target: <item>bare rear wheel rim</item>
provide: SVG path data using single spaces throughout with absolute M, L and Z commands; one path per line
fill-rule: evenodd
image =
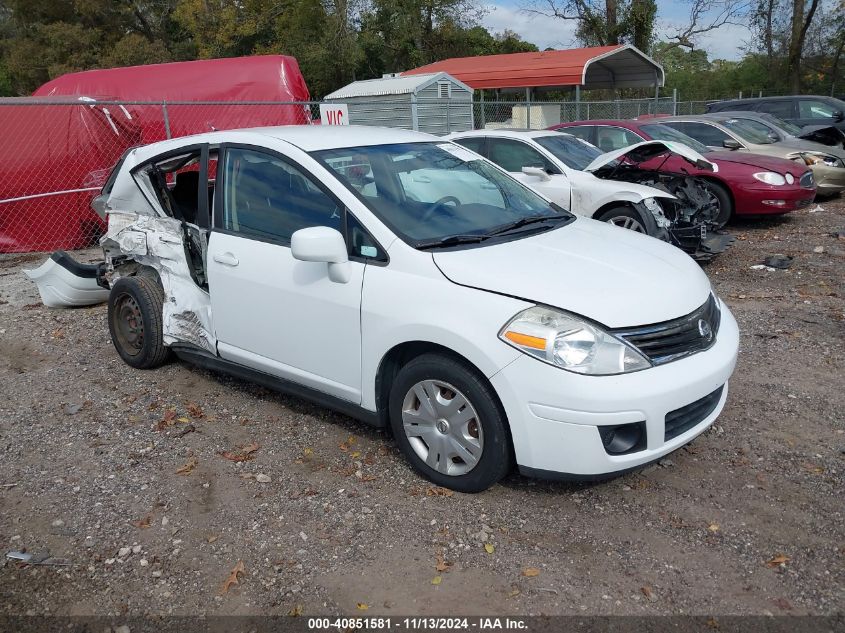
M 402 404 L 402 419 L 404 432 L 415 454 L 432 469 L 439 473 L 450 476 L 460 476 L 472 471 L 481 459 L 484 443 L 483 427 L 477 413 L 469 399 L 453 385 L 440 380 L 428 379 L 414 384 L 407 392 Z
M 124 293 L 115 301 L 114 320 L 114 328 L 118 344 L 128 355 L 135 356 L 141 352 L 144 340 L 144 325 L 140 307 L 135 299 L 131 295 Z
M 646 231 L 642 224 L 636 219 L 626 216 L 617 216 L 607 219 L 607 222 L 619 227 L 641 233 L 646 233 Z

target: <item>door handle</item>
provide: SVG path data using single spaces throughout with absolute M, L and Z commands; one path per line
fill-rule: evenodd
M 213 257 L 214 261 L 224 265 L 231 266 L 233 267 L 239 265 L 239 261 L 231 252 L 227 252 L 222 254 L 215 254 Z

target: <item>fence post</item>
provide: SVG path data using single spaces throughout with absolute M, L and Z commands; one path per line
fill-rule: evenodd
M 575 88 L 576 115 L 576 120 L 580 121 L 581 120 L 580 85 L 576 85 Z
M 525 89 L 526 103 L 526 118 L 527 128 L 531 130 L 531 91 L 530 87 Z
M 447 134 L 451 132 L 450 115 L 450 101 L 452 100 L 447 98 L 446 107 L 446 122 Z
M 162 107 L 163 117 L 166 135 L 166 138 L 169 139 L 171 138 L 171 131 L 169 117 L 167 108 L 166 101 L 162 101 Z
M 480 99 L 481 129 L 486 129 L 486 118 L 484 98 L 484 91 L 483 88 L 480 92 Z
M 672 112 L 673 116 L 677 116 L 678 94 L 677 88 L 673 88 L 673 95 Z

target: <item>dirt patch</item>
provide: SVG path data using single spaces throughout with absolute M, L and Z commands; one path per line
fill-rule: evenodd
M 845 203 L 836 199 L 780 220 L 746 221 L 730 227 L 738 243 L 705 268 L 719 294 L 732 308 L 741 326 L 741 353 L 725 411 L 713 429 L 657 465 L 599 485 L 541 483 L 514 475 L 484 494 L 442 496 L 411 472 L 387 436 L 320 407 L 176 362 L 154 371 L 134 371 L 122 363 L 109 342 L 104 306 L 66 311 L 45 309 L 19 269 L 38 265 L 40 258 L 0 258 L 0 449 L 0 542 L 5 551 L 24 548 L 70 559 L 72 567 L 22 567 L 6 561 L 0 571 L 0 612 L 12 614 L 285 614 L 299 607 L 304 615 L 341 613 L 366 614 L 718 614 L 831 614 L 845 610 L 845 508 L 842 503 L 845 462 L 845 243 L 829 234 L 845 227 Z M 754 269 L 769 255 L 780 253 L 795 258 L 789 270 Z M 246 571 L 224 594 L 220 588 L 240 560 Z M 235 462 L 223 455 L 246 454 L 251 458 Z

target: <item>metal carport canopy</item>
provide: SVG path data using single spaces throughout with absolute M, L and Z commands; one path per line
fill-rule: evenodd
M 662 66 L 630 44 L 575 49 L 455 58 L 447 59 L 403 72 L 402 75 L 408 75 L 439 72 L 446 72 L 474 89 L 501 89 L 579 86 L 585 89 L 608 89 L 663 86 L 664 82 L 664 72 Z

